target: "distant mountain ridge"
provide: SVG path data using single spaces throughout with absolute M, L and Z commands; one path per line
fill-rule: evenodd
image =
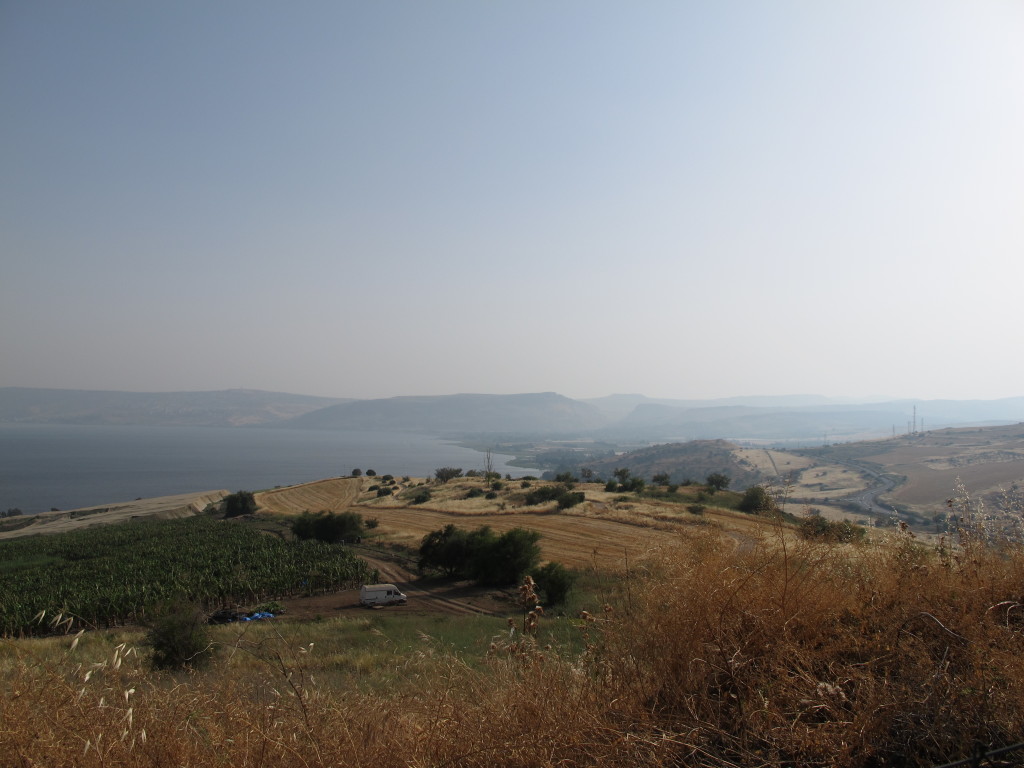
M 299 428 L 398 431 L 420 431 L 440 434 L 493 433 L 516 434 L 543 434 L 587 432 L 604 425 L 607 421 L 595 407 L 551 392 L 506 395 L 464 394 L 437 396 L 416 396 L 356 401 L 329 407 L 291 419 L 284 426 Z
M 96 425 L 245 426 L 269 425 L 315 410 L 346 401 L 341 399 L 237 389 L 225 391 L 149 393 L 107 391 L 22 388 L 0 388 L 0 423 L 22 423 Z
M 870 439 L 926 429 L 963 426 L 991 426 L 1024 422 L 1024 397 L 989 400 L 897 400 L 850 403 L 814 395 L 761 396 L 700 401 L 647 398 L 638 394 L 613 395 L 582 401 L 551 392 L 500 395 L 464 394 L 363 399 L 329 398 L 249 390 L 153 393 L 17 388 L 0 388 L 0 423 L 31 423 L 101 425 L 212 426 L 233 427 L 256 426 L 327 430 L 405 431 L 447 436 L 498 435 L 581 437 L 632 443 L 719 439 L 802 444 Z

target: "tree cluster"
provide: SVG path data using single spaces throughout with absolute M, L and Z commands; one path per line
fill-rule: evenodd
M 257 510 L 257 506 L 253 492 L 239 490 L 235 494 L 230 494 L 223 499 L 224 511 L 224 517 L 229 518 L 247 514 L 254 514 Z
M 537 566 L 540 557 L 539 532 L 516 527 L 499 535 L 486 525 L 469 532 L 450 524 L 425 536 L 420 547 L 418 564 L 420 569 L 438 571 L 451 578 L 467 578 L 486 585 L 501 586 L 516 583 Z
M 292 533 L 297 539 L 308 540 L 313 539 L 327 543 L 352 542 L 364 535 L 365 529 L 362 516 L 358 513 L 348 512 L 336 513 L 328 511 L 322 511 L 315 514 L 306 511 L 292 522 Z

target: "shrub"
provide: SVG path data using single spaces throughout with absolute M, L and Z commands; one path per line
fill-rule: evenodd
M 541 504 L 558 499 L 565 491 L 561 488 L 554 486 L 543 486 L 530 491 L 525 497 L 525 504 L 531 506 Z
M 750 514 L 760 514 L 774 511 L 776 507 L 774 500 L 765 488 L 759 485 L 755 485 L 747 489 L 737 505 L 737 510 Z
M 558 496 L 557 501 L 558 505 L 558 509 L 562 510 L 570 508 L 579 504 L 585 500 L 585 496 L 583 492 L 576 492 L 566 491 Z
M 366 518 L 364 521 L 364 526 L 367 530 L 371 530 L 376 529 L 379 525 L 379 520 L 376 518 Z
M 486 499 L 491 500 L 498 498 L 499 494 L 495 491 L 494 492 L 493 490 L 486 493 L 485 496 Z
M 431 494 L 429 490 L 425 488 L 413 496 L 411 500 L 411 504 L 422 504 L 428 502 L 431 498 Z
M 214 649 L 206 616 L 197 606 L 178 601 L 165 608 L 151 624 L 145 638 L 145 644 L 152 649 L 151 662 L 154 669 L 198 669 L 207 665 L 213 657 Z
M 257 505 L 253 493 L 248 491 L 237 491 L 236 493 L 226 496 L 223 501 L 224 505 L 224 517 L 229 518 L 247 514 L 254 514 L 257 510 Z
M 365 474 L 369 477 L 376 476 L 376 472 L 372 469 L 367 469 Z
M 358 468 L 353 468 L 350 473 L 352 477 L 360 477 L 362 474 L 362 470 Z
M 379 498 L 392 495 L 392 490 L 389 488 L 385 488 L 381 487 L 383 488 L 378 488 L 377 493 L 377 497 Z
M 466 495 L 466 499 L 478 498 L 484 495 L 484 491 L 480 488 L 473 487 L 469 490 Z
M 537 586 L 543 597 L 544 603 L 550 606 L 564 604 L 577 578 L 577 574 L 559 563 L 549 562 L 542 567 L 533 571 L 532 575 Z
M 446 483 L 451 480 L 462 476 L 462 468 L 446 467 L 445 467 L 435 469 L 435 476 L 438 481 L 442 483 Z
M 705 512 L 706 508 L 704 504 L 695 503 L 687 506 L 687 511 L 693 514 L 697 515 L 701 515 Z
M 839 522 L 829 521 L 819 515 L 810 515 L 801 521 L 799 528 L 800 534 L 805 538 L 819 538 L 844 543 L 863 540 L 866 536 L 866 529 L 847 520 Z
M 614 480 L 609 480 L 606 484 L 604 490 L 609 493 L 614 493 L 618 491 L 619 487 L 618 483 Z

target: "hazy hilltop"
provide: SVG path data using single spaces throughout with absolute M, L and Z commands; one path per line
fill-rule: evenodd
M 814 405 L 768 405 L 726 404 L 722 401 L 707 401 L 718 404 L 698 407 L 673 404 L 662 401 L 641 401 L 626 415 L 601 431 L 602 435 L 611 438 L 640 438 L 652 440 L 728 439 L 762 441 L 812 441 L 861 440 L 903 434 L 915 430 L 963 426 L 994 426 L 1024 421 L 1024 397 L 994 400 L 900 400 L 854 404 L 830 403 Z
M 658 474 L 667 474 L 673 484 L 690 480 L 701 482 L 711 473 L 725 473 L 731 480 L 730 488 L 742 489 L 761 482 L 765 479 L 765 475 L 745 459 L 739 447 L 723 440 L 695 440 L 690 442 L 662 444 L 636 450 L 605 459 L 587 462 L 585 466 L 604 479 L 609 479 L 616 468 L 628 468 L 633 475 L 649 479 Z
M 442 396 L 403 397 L 357 401 L 333 406 L 300 416 L 287 422 L 287 426 L 301 428 L 430 432 L 439 434 L 452 433 L 497 433 L 542 434 L 587 432 L 605 424 L 606 418 L 593 406 L 551 392 L 507 395 L 461 394 Z
M 864 403 L 845 403 L 815 395 L 737 397 L 703 401 L 648 398 L 639 394 L 622 394 L 583 401 L 550 392 L 499 395 L 462 394 L 371 399 L 330 398 L 250 390 L 148 393 L 20 388 L 0 388 L 0 423 L 36 423 L 90 425 L 245 426 L 278 426 L 287 428 L 417 432 L 438 435 L 496 435 L 584 437 L 618 444 L 720 439 L 801 446 L 889 437 L 910 432 L 950 427 L 1006 425 L 1024 421 L 1024 397 L 995 400 L 893 400 Z
M 244 426 L 267 425 L 345 401 L 340 398 L 328 398 L 240 389 L 206 392 L 139 393 L 133 392 L 19 388 L 0 388 L 0 423 L 32 423 L 94 425 Z

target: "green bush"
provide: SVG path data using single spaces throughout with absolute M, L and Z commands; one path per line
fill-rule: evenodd
M 805 538 L 820 538 L 838 542 L 846 543 L 863 540 L 866 536 L 866 529 L 847 520 L 839 522 L 829 521 L 819 515 L 812 515 L 801 521 L 799 528 L 800 534 Z
M 768 513 L 774 511 L 776 507 L 774 500 L 765 488 L 759 485 L 755 485 L 747 489 L 737 505 L 737 510 L 750 514 L 757 514 Z
M 576 492 L 566 491 L 557 497 L 558 507 L 559 510 L 568 509 L 581 503 L 585 500 L 585 496 L 583 492 Z
M 447 467 L 436 468 L 434 473 L 437 480 L 441 483 L 447 483 L 448 481 L 462 476 L 463 472 L 461 468 Z
M 357 513 L 349 512 L 336 513 L 325 510 L 315 514 L 306 511 L 292 522 L 292 533 L 296 538 L 305 540 L 314 539 L 322 542 L 333 543 L 344 541 L 353 541 L 363 535 L 364 531 L 362 516 Z
M 496 491 L 490 491 L 485 494 L 485 498 L 489 500 L 497 499 L 499 495 Z
M 431 498 L 431 494 L 429 490 L 425 488 L 413 496 L 411 500 L 411 504 L 422 504 L 428 502 Z
M 542 567 L 534 571 L 532 575 L 545 604 L 551 606 L 564 604 L 577 578 L 577 574 L 559 563 L 549 562 Z
M 238 491 L 223 498 L 224 510 L 224 517 L 229 518 L 247 514 L 254 514 L 258 508 L 253 493 L 248 491 Z
M 145 644 L 152 649 L 151 664 L 156 669 L 198 669 L 207 665 L 213 657 L 214 650 L 206 615 L 193 605 L 179 602 L 167 607 L 151 624 L 145 638 Z

